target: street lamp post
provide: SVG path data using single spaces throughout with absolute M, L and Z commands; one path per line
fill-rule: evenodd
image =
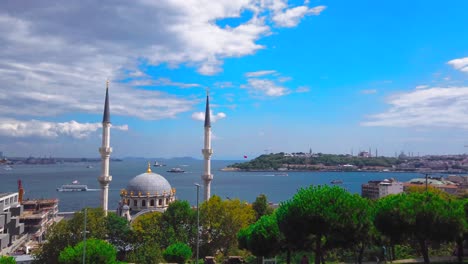
M 87 208 L 85 208 L 84 211 L 84 224 L 83 241 L 83 250 L 82 263 L 85 264 L 86 262 L 85 258 L 86 256 L 86 235 L 87 229 L 86 231 L 87 219 Z
M 196 183 L 194 184 L 197 188 L 197 224 L 197 234 L 196 251 L 196 264 L 198 264 L 199 258 L 199 247 L 200 235 L 199 220 L 200 216 L 199 203 L 199 194 L 200 184 Z

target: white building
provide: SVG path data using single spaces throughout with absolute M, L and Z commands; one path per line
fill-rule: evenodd
M 366 184 L 362 184 L 361 189 L 361 195 L 364 197 L 372 199 L 376 199 L 384 197 L 391 194 L 395 194 L 402 193 L 403 191 L 403 182 L 399 182 L 393 179 L 386 179 L 382 181 L 370 181 Z

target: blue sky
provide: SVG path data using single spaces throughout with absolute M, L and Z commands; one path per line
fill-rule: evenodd
M 15 1 L 0 3 L 0 28 L 4 33 L 0 39 L 0 81 L 1 97 L 0 149 L 8 156 L 76 156 L 97 157 L 100 140 L 100 125 L 107 77 L 111 80 L 110 92 L 112 128 L 111 142 L 114 157 L 138 156 L 151 157 L 191 156 L 201 158 L 203 123 L 199 117 L 203 115 L 205 90 L 209 89 L 212 102 L 214 159 L 241 159 L 245 154 L 251 158 L 266 152 L 286 152 L 309 151 L 331 153 L 347 153 L 371 149 L 389 157 L 401 151 L 425 154 L 465 153 L 468 142 L 468 22 L 466 1 L 295 1 L 271 0 L 257 1 L 241 0 L 211 1 L 76 1 L 64 2 L 51 0 L 38 3 Z

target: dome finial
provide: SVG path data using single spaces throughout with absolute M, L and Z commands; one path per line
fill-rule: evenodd
M 152 173 L 151 169 L 151 165 L 149 161 L 148 164 L 147 173 Z

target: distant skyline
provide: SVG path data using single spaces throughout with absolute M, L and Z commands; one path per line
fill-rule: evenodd
M 243 159 L 244 155 L 253 158 L 266 152 L 316 152 L 340 154 L 378 149 L 378 154 L 390 156 L 401 151 L 425 154 L 453 154 L 468 153 L 468 77 L 468 1 L 448 1 L 299 1 L 265 0 L 175 1 L 59 1 L 0 1 L 0 151 L 9 156 L 98 157 L 106 81 L 110 79 L 111 146 L 114 150 L 111 157 L 174 157 L 189 156 L 202 159 L 204 105 L 207 88 L 211 97 L 214 159 Z

